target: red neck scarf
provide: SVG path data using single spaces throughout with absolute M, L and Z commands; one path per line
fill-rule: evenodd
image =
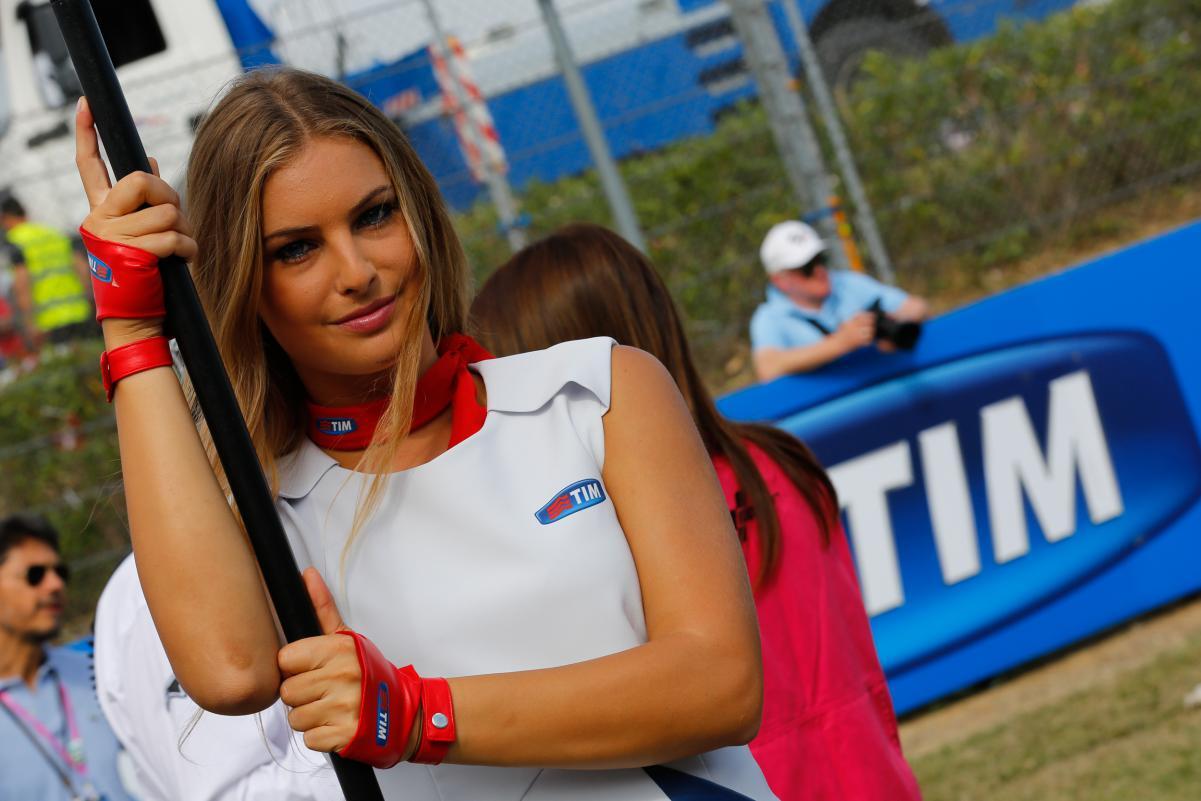
M 481 429 L 486 416 L 486 410 L 477 400 L 475 383 L 468 368 L 468 364 L 492 358 L 491 354 L 470 337 L 463 334 L 450 334 L 438 343 L 439 358 L 418 380 L 415 393 L 413 415 L 410 431 L 415 431 L 439 416 L 449 406 L 452 410 L 449 449 Z M 356 405 L 337 407 L 321 406 L 308 400 L 308 437 L 320 447 L 338 451 L 353 451 L 365 449 L 370 445 L 379 420 L 387 406 L 389 399 L 383 398 Z

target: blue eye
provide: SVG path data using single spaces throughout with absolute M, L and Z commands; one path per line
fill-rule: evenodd
M 298 240 L 289 243 L 277 249 L 274 255 L 275 259 L 287 263 L 293 263 L 298 262 L 310 253 L 314 246 L 312 243 L 306 240 Z
M 395 211 L 395 204 L 389 201 L 373 207 L 365 211 L 357 220 L 359 227 L 364 228 L 371 228 L 381 226 L 391 218 Z

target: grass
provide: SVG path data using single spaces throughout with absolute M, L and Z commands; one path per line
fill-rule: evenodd
M 1184 643 L 1166 650 L 1144 665 L 1105 682 L 1009 719 L 990 729 L 911 760 L 927 801 L 1142 801 L 1194 801 L 1201 796 L 1201 708 L 1186 709 L 1182 699 L 1201 679 L 1201 633 L 1193 632 Z

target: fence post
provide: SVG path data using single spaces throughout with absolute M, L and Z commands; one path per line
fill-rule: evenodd
M 464 132 L 477 153 L 484 154 L 487 150 L 483 137 L 472 117 L 468 94 L 464 87 L 454 54 L 450 52 L 446 34 L 441 25 L 432 0 L 423 0 L 437 50 L 446 65 L 449 86 L 454 96 L 454 104 L 464 115 Z M 511 250 L 516 252 L 526 245 L 526 234 L 521 224 L 516 202 L 505 174 L 488 158 L 481 156 L 481 172 Z
M 837 162 L 851 200 L 855 207 L 855 221 L 866 245 L 875 273 L 884 281 L 892 283 L 895 276 L 892 264 L 864 188 L 835 103 L 831 94 L 809 32 L 795 0 L 781 0 L 788 21 L 797 45 L 805 76 L 812 87 L 819 114 L 831 139 Z
M 618 230 L 626 240 L 645 253 L 647 246 L 626 187 L 611 153 L 588 90 L 577 65 L 560 18 L 552 0 L 537 0 L 580 128 L 596 168 Z
M 744 57 L 753 74 L 790 184 L 803 209 L 815 211 L 825 209 L 833 193 L 817 140 L 800 94 L 793 90 L 789 66 L 775 28 L 763 0 L 727 0 L 735 27 L 742 42 Z M 837 233 L 834 217 L 829 213 L 821 213 L 816 225 L 827 243 L 833 266 L 844 269 L 848 266 L 845 252 Z

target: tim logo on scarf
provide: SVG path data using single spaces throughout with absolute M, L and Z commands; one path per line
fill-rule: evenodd
M 562 490 L 535 514 L 536 518 L 541 524 L 546 525 L 603 502 L 606 498 L 602 485 L 598 479 L 586 479 L 575 483 Z

